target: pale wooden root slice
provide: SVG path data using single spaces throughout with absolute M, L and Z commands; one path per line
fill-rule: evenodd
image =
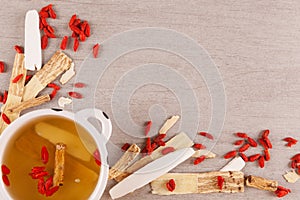
M 52 125 L 44 122 L 40 122 L 35 125 L 35 130 L 38 135 L 46 139 L 52 143 L 53 144 L 60 143 L 58 142 L 63 142 L 67 147 L 66 152 L 71 155 L 75 157 L 84 161 L 90 161 L 91 157 L 91 155 L 87 150 L 80 139 L 80 138 L 69 132 Z
M 207 159 L 211 159 L 216 157 L 216 154 L 210 151 L 205 149 L 203 149 L 199 150 L 195 151 L 195 152 L 192 157 L 196 158 L 201 156 L 204 155 Z
M 233 193 L 244 192 L 244 176 L 243 172 L 226 172 L 214 171 L 216 172 L 194 173 L 170 173 L 166 174 L 155 180 L 151 182 L 152 194 L 163 195 L 188 194 L 213 193 L 220 193 L 218 192 L 227 193 Z M 166 184 L 170 179 L 174 179 L 176 184 L 175 191 L 171 192 L 167 189 Z M 220 189 L 217 183 L 217 177 L 221 175 L 224 179 L 224 183 L 222 189 Z
M 68 105 L 72 103 L 72 99 L 65 97 L 61 97 L 58 99 L 58 103 L 59 107 L 65 108 L 63 107 L 66 105 Z
M 63 186 L 64 179 L 64 175 L 65 159 L 65 153 L 66 145 L 62 143 L 58 143 L 56 144 L 55 159 L 54 169 L 53 184 L 55 186 Z
M 18 118 L 20 114 L 19 112 L 12 113 L 8 113 L 6 109 L 8 107 L 14 106 L 19 104 L 22 100 L 23 93 L 24 89 L 24 85 L 26 76 L 26 70 L 24 67 L 24 54 L 20 54 L 18 52 L 15 56 L 14 65 L 12 70 L 12 74 L 10 79 L 10 83 L 8 93 L 6 104 L 1 107 L 1 111 L 7 115 L 11 122 Z M 0 135 L 8 125 L 1 118 L 0 121 Z M 16 83 L 12 83 L 12 81 L 15 77 L 19 75 L 19 74 L 23 74 L 23 77 Z
M 174 115 L 176 116 L 173 116 L 164 123 L 164 124 L 159 131 L 159 134 L 166 134 L 168 130 L 172 127 L 173 127 L 173 125 L 177 122 L 180 117 L 178 115 Z
M 246 186 L 253 187 L 262 190 L 272 191 L 272 192 L 277 190 L 278 184 L 278 182 L 273 180 L 269 180 L 261 177 L 255 176 L 250 175 L 245 178 L 245 182 Z
M 296 170 L 293 170 L 289 172 L 285 172 L 287 173 L 283 175 L 283 176 L 287 182 L 292 183 L 294 183 L 298 181 L 300 177 L 295 171 Z
M 129 147 L 129 148 L 120 159 L 109 171 L 109 179 L 113 179 L 118 176 L 123 172 L 125 171 L 125 170 L 139 154 L 140 152 L 140 148 L 135 144 L 134 144 Z
M 33 98 L 37 96 L 40 91 L 44 89 L 47 85 L 48 84 L 54 80 L 62 73 L 66 70 L 68 70 L 71 66 L 72 60 L 67 55 L 60 51 L 57 51 L 51 58 L 43 67 L 43 68 L 36 73 L 28 83 L 25 87 L 24 90 L 23 101 L 28 100 Z
M 60 83 L 63 85 L 67 83 L 75 74 L 74 65 L 73 61 L 71 64 L 71 67 L 62 75 L 60 79 Z
M 164 155 L 160 152 L 165 148 L 169 147 L 173 147 L 176 151 L 177 150 L 193 146 L 194 143 L 193 142 L 183 131 L 172 138 L 167 142 L 165 146 L 162 146 L 153 151 L 152 154 L 143 158 L 142 158 L 126 169 L 126 171 L 122 173 L 117 177 L 114 179 L 118 182 L 119 182 L 137 170 L 143 167 L 154 160 L 155 160 L 163 156 Z
M 42 146 L 47 146 L 48 151 L 51 152 L 55 152 L 56 150 L 55 145 L 46 139 L 37 135 L 36 133 L 32 132 L 30 133 L 25 133 L 28 135 L 22 135 L 16 140 L 15 145 L 18 150 L 25 153 L 28 156 L 39 161 L 40 161 L 41 157 L 40 156 Z M 99 172 L 99 167 L 95 164 L 96 167 L 91 166 L 90 163 L 83 162 L 79 160 L 78 160 L 66 152 L 65 157 L 66 165 L 70 165 L 75 166 L 80 165 L 79 168 L 88 168 L 91 174 Z M 50 166 L 54 166 L 54 159 L 49 159 L 48 164 Z M 67 173 L 71 173 L 69 172 L 64 172 Z
M 39 97 L 35 98 L 25 101 L 22 102 L 17 105 L 7 108 L 7 111 L 12 113 L 19 112 L 20 112 L 26 109 L 40 105 L 51 100 L 50 96 L 47 94 L 48 95 L 43 95 Z

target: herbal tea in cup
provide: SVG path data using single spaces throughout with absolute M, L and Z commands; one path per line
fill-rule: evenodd
M 80 125 L 72 120 L 59 116 L 49 115 L 35 118 L 17 129 L 6 145 L 2 160 L 2 178 L 6 189 L 13 199 L 29 200 L 36 199 L 68 199 L 77 200 L 88 199 L 93 192 L 97 184 L 101 165 L 99 152 L 97 146 L 89 133 Z M 82 139 L 89 141 L 87 145 Z

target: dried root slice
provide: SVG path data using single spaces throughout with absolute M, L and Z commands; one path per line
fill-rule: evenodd
M 62 143 L 58 143 L 57 145 L 56 143 L 55 159 L 54 172 L 53 181 L 53 185 L 56 186 L 63 186 L 64 177 L 65 159 L 65 151 L 66 145 Z
M 114 179 L 119 182 L 137 170 L 143 167 L 154 160 L 155 160 L 163 156 L 163 154 L 161 153 L 163 149 L 168 147 L 172 147 L 176 150 L 177 150 L 193 146 L 193 142 L 185 133 L 181 132 L 168 141 L 165 146 L 162 146 L 153 151 L 151 155 L 145 157 L 139 160 L 132 165 L 126 169 L 126 171 L 122 173 L 117 177 Z
M 195 151 L 195 152 L 192 157 L 197 158 L 203 155 L 208 159 L 215 158 L 216 156 L 216 154 L 210 151 L 205 149 L 203 149 L 199 150 Z
M 136 144 L 132 144 L 128 149 L 116 164 L 110 169 L 109 174 L 109 179 L 113 179 L 118 176 L 125 171 L 125 170 L 138 155 L 140 153 L 140 149 Z
M 68 70 L 71 66 L 72 60 L 67 55 L 60 51 L 57 51 L 51 58 L 43 67 L 43 68 L 36 73 L 24 88 L 23 101 L 28 100 L 33 98 L 37 96 L 40 91 L 44 89 L 47 85 L 48 84 L 54 80 L 62 73 L 66 70 Z
M 26 74 L 26 70 L 24 67 L 24 54 L 19 54 L 18 52 L 15 56 L 14 65 L 12 71 L 12 76 L 11 74 L 9 89 L 6 104 L 1 107 L 1 111 L 7 115 L 11 122 L 18 118 L 20 114 L 19 112 L 13 113 L 8 113 L 6 110 L 7 107 L 9 107 L 17 105 L 22 101 L 22 98 L 24 90 L 24 86 Z M 0 120 L 0 135 L 8 125 L 1 119 Z M 17 82 L 12 84 L 12 80 L 17 76 L 21 74 L 23 74 L 23 77 Z
M 36 106 L 40 105 L 51 100 L 49 95 L 47 95 L 49 94 L 45 95 L 35 98 L 25 101 L 22 102 L 17 105 L 7 108 L 7 112 L 8 111 L 12 113 L 20 112 L 26 109 Z
M 196 173 L 170 173 L 166 174 L 155 180 L 151 182 L 152 194 L 163 195 L 185 194 L 189 194 L 210 193 L 220 192 L 227 193 L 233 193 L 244 192 L 244 174 L 241 172 L 224 172 L 214 171 L 216 172 Z M 171 192 L 167 189 L 166 184 L 170 179 L 174 179 L 176 184 L 175 191 Z M 222 189 L 218 186 L 218 176 L 222 176 L 224 179 L 224 183 Z
M 59 107 L 65 108 L 63 107 L 66 105 L 68 105 L 72 103 L 72 99 L 65 97 L 61 97 L 58 99 L 58 103 Z
M 269 180 L 261 177 L 255 176 L 249 175 L 251 176 L 247 176 L 245 179 L 246 186 L 253 187 L 262 190 L 272 191 L 276 191 L 278 186 L 278 182 L 273 180 Z
M 69 69 L 62 75 L 60 79 L 60 83 L 64 85 L 66 83 L 75 75 L 74 64 L 72 61 L 71 65 L 70 69 Z
M 283 175 L 283 176 L 287 182 L 292 183 L 293 183 L 297 182 L 300 177 L 294 170 L 293 170 L 289 172 L 285 172 L 287 173 Z
M 176 116 L 173 116 L 164 123 L 164 124 L 159 131 L 159 134 L 166 134 L 168 130 L 172 127 L 173 127 L 173 125 L 177 122 L 180 117 L 178 115 L 174 115 Z

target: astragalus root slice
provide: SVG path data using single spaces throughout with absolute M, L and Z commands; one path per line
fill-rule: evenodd
M 216 172 L 194 173 L 169 173 L 162 176 L 151 182 L 152 194 L 163 195 L 186 194 L 214 193 L 220 193 L 218 192 L 229 193 L 233 193 L 244 192 L 244 176 L 243 172 L 226 172 L 214 171 Z M 172 192 L 167 189 L 166 184 L 170 179 L 174 179 L 176 183 L 176 188 Z M 224 181 L 222 189 L 217 185 L 218 176 L 224 177 Z
M 58 143 L 54 146 L 56 146 L 55 157 L 55 164 L 54 168 L 53 185 L 55 186 L 63 186 L 64 178 L 65 159 L 65 153 L 66 145 L 62 143 Z
M 261 177 L 250 175 L 245 178 L 245 182 L 246 186 L 256 188 L 261 190 L 272 191 L 272 192 L 277 190 L 278 184 L 278 182 L 273 180 L 269 180 Z
M 60 79 L 60 83 L 64 85 L 65 84 L 75 75 L 74 63 L 72 61 L 71 66 L 63 75 L 62 75 Z
M 245 166 L 245 161 L 240 157 L 238 156 L 234 158 L 219 171 L 238 171 L 242 170 Z
M 216 154 L 210 151 L 205 149 L 203 149 L 195 151 L 194 155 L 191 157 L 197 158 L 203 155 L 206 157 L 204 158 L 211 159 L 216 157 Z
M 45 88 L 48 84 L 55 80 L 58 76 L 71 67 L 72 60 L 67 55 L 60 51 L 57 51 L 51 58 L 43 67 L 43 68 L 36 73 L 28 83 L 25 87 L 24 90 L 23 101 L 28 100 L 37 96 L 39 92 Z
M 169 129 L 177 122 L 180 117 L 178 115 L 174 115 L 176 116 L 173 116 L 165 122 L 159 131 L 159 134 L 166 134 Z
M 5 113 L 8 118 L 9 118 L 11 122 L 18 118 L 20 114 L 19 112 L 13 112 L 8 113 L 6 109 L 8 108 L 6 107 L 11 107 L 19 104 L 22 100 L 22 98 L 24 90 L 24 86 L 26 74 L 26 70 L 24 67 L 24 54 L 20 54 L 18 52 L 15 56 L 14 65 L 12 71 L 12 76 L 11 74 L 9 89 L 6 103 L 1 107 L 1 112 Z M 1 117 L 0 122 L 0 135 L 8 125 L 8 124 L 4 122 Z M 14 78 L 22 73 L 24 75 L 23 76 L 18 82 L 14 83 L 12 82 Z
M 122 181 L 125 178 L 134 172 L 151 162 L 165 155 L 162 154 L 162 150 L 168 147 L 173 147 L 175 151 L 176 150 L 177 150 L 193 146 L 194 143 L 193 142 L 185 133 L 182 132 L 171 138 L 168 142 L 167 141 L 165 146 L 162 146 L 153 151 L 151 155 L 146 156 L 143 158 L 142 158 L 126 169 L 126 171 L 122 173 L 117 177 L 114 179 L 118 182 Z
M 125 170 L 139 154 L 140 152 L 140 148 L 135 144 L 134 144 L 130 146 L 119 160 L 109 171 L 109 179 L 113 179 L 118 176 L 125 171 Z
M 58 103 L 59 107 L 65 108 L 63 107 L 66 105 L 68 105 L 72 103 L 72 99 L 65 97 L 61 97 L 58 99 Z
M 300 176 L 294 171 L 296 170 L 293 170 L 289 172 L 285 172 L 287 173 L 283 175 L 283 176 L 287 182 L 292 183 L 293 183 L 297 182 L 300 178 Z

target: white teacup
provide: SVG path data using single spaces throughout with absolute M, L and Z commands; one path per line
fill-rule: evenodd
M 100 153 L 101 163 L 101 168 L 97 184 L 93 192 L 90 196 L 89 199 L 93 200 L 100 199 L 103 193 L 107 183 L 109 168 L 107 162 L 107 154 L 106 144 L 110 137 L 111 136 L 112 128 L 111 122 L 109 118 L 105 113 L 100 110 L 96 109 L 85 109 L 78 112 L 74 114 L 70 112 L 59 109 L 41 109 L 25 114 L 10 124 L 4 131 L 0 137 L 0 163 L 3 163 L 3 155 L 5 154 L 6 146 L 10 140 L 19 129 L 29 122 L 40 117 L 51 116 L 56 116 L 63 117 L 70 120 L 74 120 L 78 124 L 85 128 L 90 136 L 94 141 Z M 6 187 L 2 181 L 0 181 L 0 199 L 13 199 L 9 193 L 6 189 Z M 90 118 L 95 118 L 101 122 L 101 133 L 87 120 Z

